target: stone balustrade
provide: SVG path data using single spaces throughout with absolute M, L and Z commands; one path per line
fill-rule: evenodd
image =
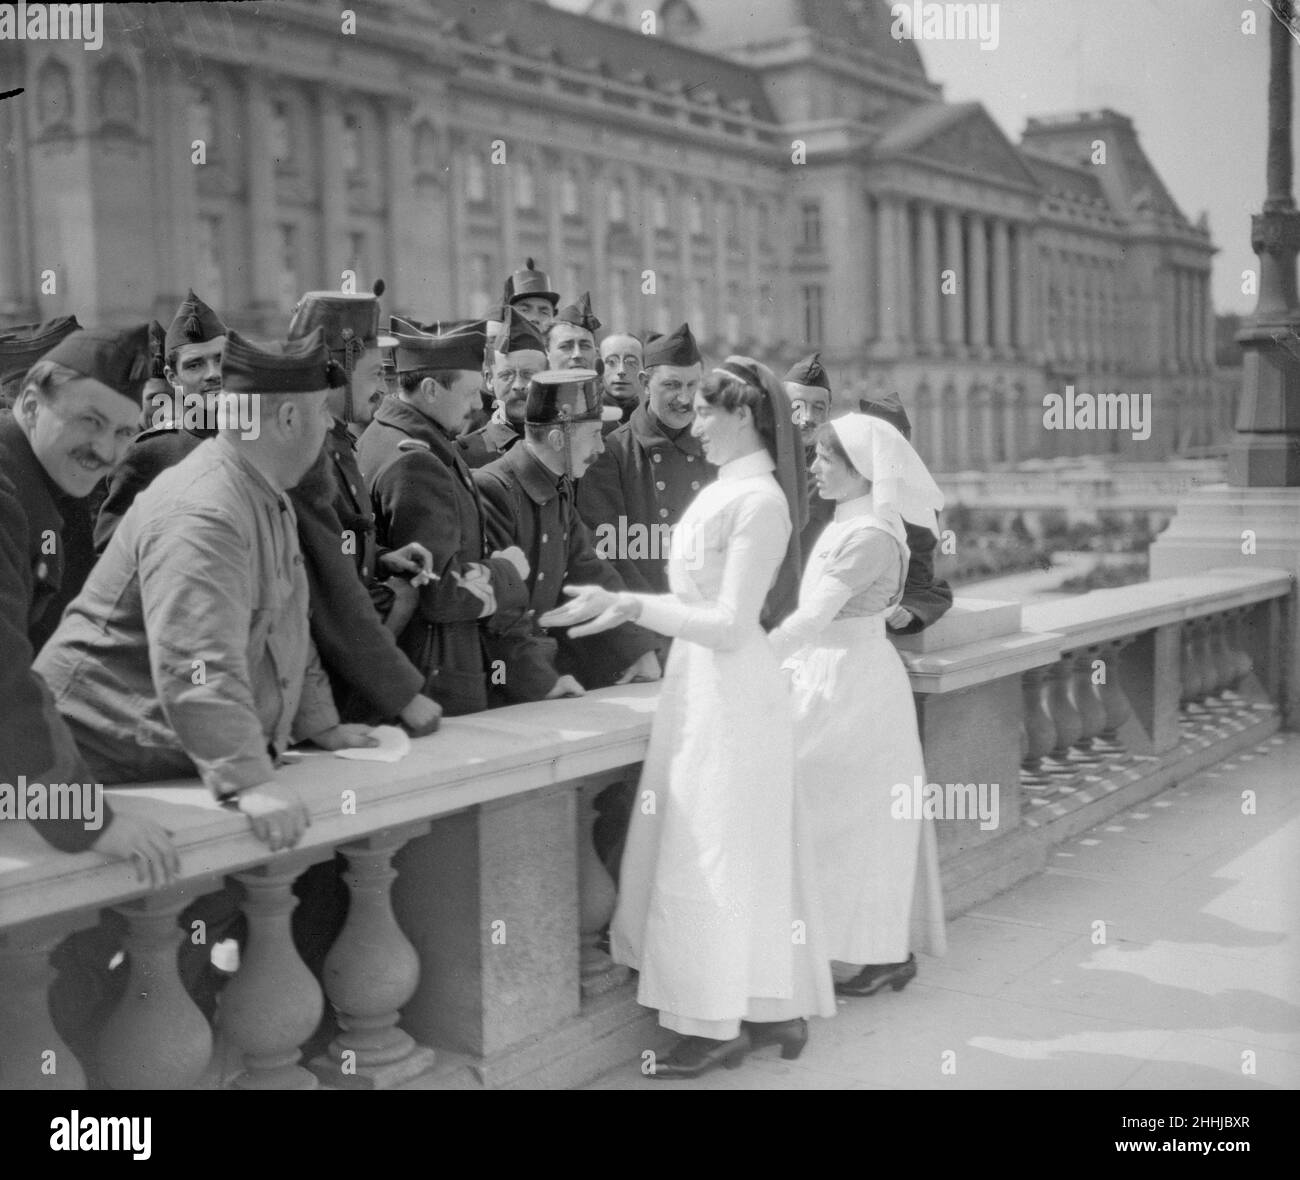
M 659 688 L 640 684 L 449 720 L 395 766 L 308 752 L 280 772 L 307 800 L 313 821 L 297 849 L 270 855 L 242 816 L 218 807 L 194 781 L 109 789 L 115 810 L 150 814 L 174 831 L 183 873 L 167 890 L 144 891 L 128 864 L 53 852 L 26 823 L 0 829 L 0 1086 L 54 1088 L 432 1088 L 572 1085 L 659 1043 L 653 1015 L 635 1004 L 634 986 L 599 946 L 614 899 L 610 877 L 591 850 L 592 800 L 605 785 L 634 778 L 645 748 Z M 1295 601 L 1290 575 L 1274 570 L 1215 570 L 1036 606 L 962 599 L 932 629 L 896 641 L 910 672 L 931 784 L 983 784 L 996 794 L 996 815 L 945 815 L 938 824 L 945 909 L 951 917 L 1042 867 L 1051 844 L 1276 730 Z M 60 1040 L 49 1012 L 57 949 L 74 931 L 115 931 L 126 983 L 81 1059 Z M 224 899 L 240 910 L 239 962 L 207 1014 L 182 982 L 185 958 L 194 959 L 196 905 Z M 329 871 L 339 853 L 349 903 L 338 933 L 309 967 L 294 936 L 295 884 Z

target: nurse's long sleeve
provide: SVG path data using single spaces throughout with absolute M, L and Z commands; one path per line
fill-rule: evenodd
M 730 525 L 724 570 L 716 598 L 710 601 L 686 602 L 674 595 L 634 595 L 643 608 L 637 622 L 652 630 L 721 651 L 738 650 L 758 628 L 761 609 L 785 554 L 791 527 L 784 500 L 755 494 L 737 502 L 729 514 Z
M 900 547 L 888 533 L 874 529 L 861 529 L 849 535 L 825 563 L 822 573 L 811 585 L 802 585 L 798 607 L 768 638 L 778 659 L 783 659 L 814 640 L 837 616 L 849 600 L 881 582 L 881 604 L 896 591 L 903 557 Z

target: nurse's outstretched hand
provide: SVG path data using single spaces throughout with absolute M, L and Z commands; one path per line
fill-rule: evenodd
M 568 635 L 575 638 L 600 633 L 634 619 L 640 615 L 640 603 L 630 595 L 613 593 L 598 586 L 577 586 L 567 585 L 563 588 L 570 601 L 540 616 L 537 622 L 543 627 L 569 627 Z

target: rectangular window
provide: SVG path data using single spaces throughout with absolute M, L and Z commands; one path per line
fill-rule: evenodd
M 804 201 L 800 207 L 800 246 L 809 249 L 822 249 L 822 224 L 820 203 L 816 201 Z
M 823 288 L 819 285 L 804 285 L 802 289 L 804 338 L 807 344 L 814 345 L 822 343 L 824 334 L 823 323 Z
M 298 276 L 298 235 L 296 225 L 283 222 L 280 226 L 280 259 L 278 288 L 280 304 L 286 310 L 294 306 L 300 294 L 300 288 Z

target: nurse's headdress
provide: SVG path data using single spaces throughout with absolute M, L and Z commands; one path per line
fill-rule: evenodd
M 833 419 L 830 423 L 851 463 L 861 476 L 871 481 L 873 502 L 877 515 L 887 518 L 890 514 L 927 528 L 938 537 L 937 512 L 943 507 L 944 497 L 922 460 L 898 429 L 881 419 L 861 413 L 852 413 Z

